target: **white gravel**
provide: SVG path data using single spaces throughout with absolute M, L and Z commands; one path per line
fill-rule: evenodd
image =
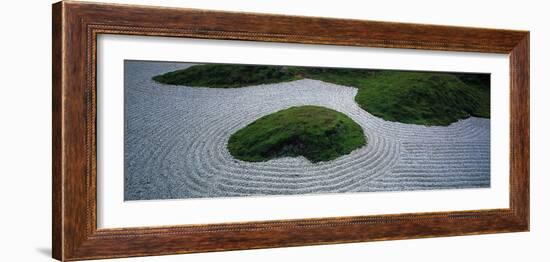
M 125 200 L 166 199 L 263 195 L 381 191 L 490 187 L 490 120 L 472 117 L 452 124 L 446 127 L 429 127 L 391 122 L 375 117 L 362 109 L 353 101 L 357 89 L 309 79 L 250 87 L 225 89 L 173 86 L 157 84 L 150 79 L 154 75 L 190 66 L 190 64 L 125 61 Z M 232 158 L 226 147 L 231 134 L 262 116 L 293 106 L 318 105 L 339 111 L 349 116 L 362 127 L 369 144 L 335 160 L 313 164 L 302 157 L 276 159 L 264 162 L 246 162 Z

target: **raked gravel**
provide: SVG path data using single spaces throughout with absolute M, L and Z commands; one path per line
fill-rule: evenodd
M 314 80 L 306 79 L 290 82 L 229 89 L 174 86 L 155 83 L 150 77 L 163 73 L 188 67 L 192 64 L 131 61 L 125 61 L 125 200 L 200 198 L 265 195 L 383 191 L 490 187 L 490 120 L 472 117 L 458 121 L 446 127 L 430 127 L 386 121 L 370 114 L 359 107 L 354 100 L 357 89 Z M 264 162 L 246 162 L 233 158 L 226 148 L 229 136 L 262 116 L 290 107 L 301 105 L 316 105 L 334 109 L 347 115 L 362 127 L 368 140 L 367 145 L 337 159 L 313 164 L 302 157 L 276 159 Z

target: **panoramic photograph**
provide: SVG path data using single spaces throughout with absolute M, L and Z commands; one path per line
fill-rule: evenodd
M 124 60 L 124 200 L 148 200 L 340 193 L 453 189 L 490 188 L 490 74 L 446 72 L 267 65 L 222 64 Z

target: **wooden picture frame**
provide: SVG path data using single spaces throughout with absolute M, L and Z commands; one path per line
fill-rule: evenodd
M 211 11 L 189 9 L 105 4 L 65 1 L 53 4 L 53 79 L 52 83 L 53 171 L 53 257 L 62 261 L 246 249 L 432 237 L 529 231 L 529 31 L 521 31 L 336 19 Z M 96 192 L 96 43 L 98 34 L 158 36 L 317 44 L 452 51 L 461 51 L 509 54 L 510 61 L 510 207 L 505 209 L 492 209 L 472 211 L 442 212 L 286 220 L 260 222 L 233 223 L 114 229 L 97 229 Z

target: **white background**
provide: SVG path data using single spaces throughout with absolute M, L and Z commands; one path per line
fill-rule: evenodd
M 207 261 L 234 260 L 243 261 L 281 261 L 294 259 L 324 261 L 345 260 L 352 261 L 484 261 L 548 261 L 549 255 L 545 249 L 550 241 L 550 212 L 548 208 L 550 200 L 548 158 L 550 126 L 546 112 L 550 112 L 550 82 L 547 77 L 549 64 L 550 29 L 545 24 L 548 20 L 545 1 L 431 1 L 398 1 L 394 0 L 374 1 L 314 1 L 283 0 L 247 1 L 243 0 L 146 1 L 118 1 L 214 9 L 381 20 L 518 29 L 526 29 L 531 31 L 531 209 L 531 233 L 522 233 L 393 241 L 292 248 L 286 248 L 128 259 L 123 261 Z M 0 117 L 2 125 L 0 129 L 0 173 L 2 180 L 0 187 L 1 214 L 0 219 L 0 239 L 2 246 L 0 261 L 48 261 L 51 253 L 51 92 L 51 19 L 50 1 L 8 1 L 2 7 L 0 13 L 2 38 L 0 52 L 1 73 Z

